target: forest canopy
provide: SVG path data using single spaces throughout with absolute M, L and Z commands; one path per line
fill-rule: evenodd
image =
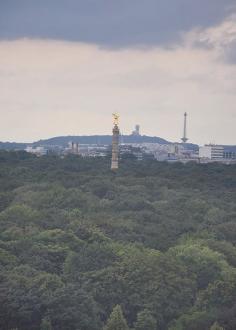
M 219 164 L 172 164 L 150 160 L 139 162 L 133 159 L 122 160 L 118 172 L 110 172 L 110 158 L 83 158 L 72 155 L 62 158 L 55 156 L 36 157 L 24 152 L 12 152 L 0 151 L 0 330 L 39 330 L 100 330 L 104 329 L 165 330 L 209 330 L 215 329 L 236 330 L 236 166 Z

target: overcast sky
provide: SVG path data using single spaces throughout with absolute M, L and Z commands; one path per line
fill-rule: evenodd
M 188 112 L 188 135 L 191 142 L 202 144 L 212 142 L 222 144 L 236 144 L 236 0 L 49 0 L 0 0 L 0 141 L 24 141 L 28 142 L 59 135 L 110 134 L 112 121 L 111 113 L 115 111 L 121 114 L 120 127 L 124 134 L 130 133 L 135 124 L 141 124 L 141 134 L 160 136 L 171 141 L 179 141 L 182 136 L 184 111 Z

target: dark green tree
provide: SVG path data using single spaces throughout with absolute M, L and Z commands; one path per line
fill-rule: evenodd
M 149 310 L 146 309 L 138 313 L 137 318 L 137 320 L 135 324 L 135 330 L 156 330 L 157 328 L 157 323 L 155 319 Z
M 52 327 L 51 322 L 49 318 L 46 317 L 42 319 L 40 330 L 52 330 Z

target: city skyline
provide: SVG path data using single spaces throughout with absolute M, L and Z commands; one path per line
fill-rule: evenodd
M 183 113 L 188 112 L 188 133 L 189 142 L 203 145 L 210 142 L 221 144 L 236 144 L 236 10 L 235 1 L 203 0 L 197 1 L 174 0 L 170 2 L 158 0 L 121 2 L 103 0 L 99 4 L 94 1 L 46 1 L 37 2 L 24 0 L 20 4 L 15 0 L 0 5 L 0 113 L 1 117 L 0 130 L 0 141 L 31 142 L 55 136 L 76 135 L 111 134 L 111 113 L 117 111 L 121 116 L 120 130 L 124 134 L 130 134 L 135 124 L 141 124 L 141 134 L 160 137 L 172 141 L 180 141 L 183 133 Z

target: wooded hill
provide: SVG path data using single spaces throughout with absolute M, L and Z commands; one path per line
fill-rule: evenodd
M 110 172 L 110 159 L 84 159 L 71 155 L 62 159 L 55 156 L 35 157 L 24 152 L 12 152 L 0 151 L 0 329 L 37 330 L 120 330 L 124 329 L 147 330 L 202 330 L 215 329 L 236 330 L 236 167 L 219 164 L 168 164 L 150 160 L 139 162 L 131 159 L 123 160 L 117 173 Z
M 11 150 L 24 150 L 28 146 L 45 146 L 43 147 L 54 146 L 67 147 L 69 142 L 73 141 L 82 144 L 88 144 L 107 145 L 111 145 L 112 139 L 112 135 L 89 135 L 87 136 L 59 136 L 41 140 L 30 143 L 26 143 L 4 142 L 0 142 L 0 149 Z M 159 137 L 154 137 L 142 135 L 138 136 L 132 135 L 122 135 L 121 139 L 123 143 L 152 143 L 167 144 L 171 143 L 165 140 Z

